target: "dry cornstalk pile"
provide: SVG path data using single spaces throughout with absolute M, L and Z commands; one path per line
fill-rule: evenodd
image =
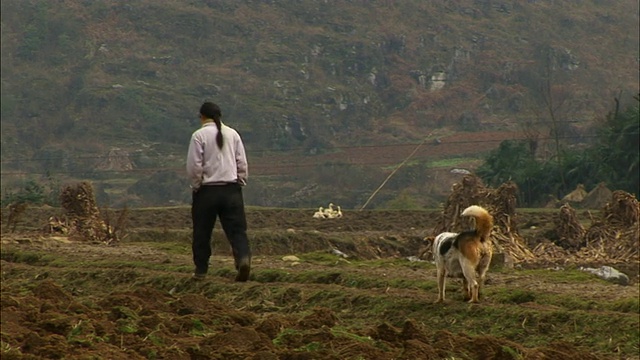
M 9 205 L 9 210 L 8 219 L 7 223 L 12 232 L 15 232 L 17 224 L 19 220 L 23 215 L 28 206 L 29 205 L 25 202 L 18 201 L 13 203 Z
M 476 175 L 465 175 L 461 181 L 453 185 L 452 192 L 446 201 L 444 210 L 434 234 L 446 231 L 458 232 L 472 228 L 473 224 L 468 220 L 461 218 L 460 213 L 467 207 L 471 205 L 480 205 L 487 209 L 494 217 L 494 230 L 492 234 L 493 242 L 498 252 L 506 252 L 516 263 L 532 259 L 534 255 L 524 244 L 523 240 L 518 233 L 516 223 L 516 200 L 517 186 L 512 182 L 508 182 L 495 189 L 487 188 Z
M 469 229 L 472 225 L 471 221 L 460 217 L 460 213 L 467 207 L 471 205 L 487 204 L 488 190 L 484 185 L 479 178 L 473 175 L 465 175 L 460 182 L 453 185 L 451 193 L 445 203 L 444 209 L 437 226 L 434 230 L 434 236 L 445 231 L 458 232 Z
M 552 242 L 547 240 L 545 240 L 537 244 L 532 251 L 538 261 L 543 261 L 556 262 L 559 260 L 565 260 L 570 257 L 571 257 L 571 253 L 567 250 Z
M 633 262 L 638 262 L 640 253 L 639 206 L 638 200 L 631 194 L 619 190 L 613 192 L 611 199 L 604 207 L 601 219 L 592 219 L 592 224 L 586 231 L 578 221 L 574 210 L 568 205 L 562 206 L 559 216 L 555 219 L 556 227 L 556 232 L 559 236 L 559 245 L 572 251 L 550 251 L 553 247 L 543 243 L 534 249 L 534 254 L 557 260 L 562 259 L 566 262 L 606 262 L 610 263 Z
M 584 242 L 585 229 L 579 221 L 575 211 L 567 202 L 561 206 L 559 215 L 554 219 L 555 227 L 555 231 L 558 236 L 556 244 L 565 249 L 570 249 L 577 250 L 583 246 Z
M 623 227 L 630 227 L 637 226 L 640 220 L 640 212 L 638 200 L 632 195 L 621 190 L 617 190 L 612 193 L 611 201 L 606 204 L 603 210 L 604 220 L 613 226 L 622 228 Z
M 75 185 L 66 186 L 63 190 L 60 196 L 61 204 L 65 211 L 70 229 L 69 230 L 69 236 L 80 240 L 94 242 L 102 242 L 110 244 L 118 240 L 113 228 L 104 222 L 101 217 L 95 199 L 93 189 L 90 183 L 86 182 L 82 182 Z
M 611 199 L 605 206 L 602 212 L 602 220 L 595 222 L 585 234 L 585 239 L 587 244 L 586 249 L 590 251 L 586 254 L 593 257 L 605 257 L 614 262 L 638 262 L 640 253 L 640 206 L 638 200 L 632 195 L 623 191 L 617 190 L 612 193 Z
M 542 241 L 532 250 L 528 248 L 517 230 L 516 219 L 516 200 L 517 186 L 510 181 L 495 189 L 486 188 L 479 178 L 473 175 L 466 175 L 460 182 L 453 185 L 451 194 L 447 200 L 442 214 L 434 231 L 434 236 L 443 231 L 459 232 L 473 227 L 472 220 L 459 217 L 462 210 L 471 205 L 479 205 L 485 207 L 494 217 L 494 229 L 492 236 L 497 253 L 503 251 L 512 257 L 514 262 L 558 261 L 579 263 L 592 262 L 604 262 L 615 263 L 640 261 L 640 209 L 638 201 L 634 196 L 623 191 L 614 191 L 609 202 L 605 206 L 602 212 L 602 219 L 591 219 L 592 225 L 587 229 L 580 223 L 574 209 L 567 202 L 561 207 L 558 215 L 554 220 L 557 238 L 556 242 Z
M 503 184 L 494 191 L 489 192 L 488 196 L 490 205 L 492 209 L 491 213 L 494 214 L 494 222 L 506 233 L 511 233 L 512 231 L 516 231 L 517 226 L 515 214 L 516 213 L 517 193 L 517 187 L 515 183 L 511 182 L 508 182 Z

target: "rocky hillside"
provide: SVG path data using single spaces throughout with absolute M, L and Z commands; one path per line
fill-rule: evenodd
M 190 133 L 197 125 L 197 110 L 202 100 L 211 99 L 222 105 L 224 119 L 243 134 L 254 169 L 254 187 L 248 194 L 251 204 L 308 207 L 310 198 L 332 196 L 351 206 L 361 205 L 392 169 L 410 153 L 412 148 L 383 163 L 366 163 L 348 149 L 370 149 L 369 154 L 384 154 L 391 145 L 417 144 L 427 138 L 432 145 L 461 132 L 501 131 L 547 137 L 550 120 L 563 122 L 567 140 L 582 142 L 591 124 L 611 109 L 613 97 L 638 94 L 638 1 L 550 1 L 544 0 L 514 1 L 330 0 L 274 1 L 148 0 L 128 2 L 65 0 L 54 3 L 42 0 L 6 0 L 1 3 L 2 131 L 2 187 L 11 186 L 45 174 L 62 181 L 86 177 L 103 186 L 106 201 L 145 204 L 189 201 L 180 188 L 184 155 Z M 413 164 L 413 173 L 404 173 L 379 201 L 397 200 L 401 189 L 426 192 L 422 179 L 435 178 L 430 169 L 455 165 L 474 166 L 480 153 L 470 152 L 423 159 Z M 145 186 L 159 181 L 174 190 L 160 191 Z M 274 168 L 296 169 L 284 178 Z M 455 155 L 462 160 L 437 164 Z

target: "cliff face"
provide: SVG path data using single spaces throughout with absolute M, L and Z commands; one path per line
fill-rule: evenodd
M 128 152 L 136 169 L 180 168 L 187 139 L 197 123 L 196 111 L 202 100 L 211 99 L 222 105 L 225 120 L 240 130 L 258 167 L 269 165 L 262 162 L 263 155 L 273 152 L 302 157 L 337 151 L 343 145 L 358 146 L 418 142 L 429 135 L 435 138 L 463 131 L 527 130 L 546 136 L 550 114 L 567 123 L 568 134 L 576 134 L 594 119 L 609 111 L 613 95 L 638 93 L 638 4 L 634 1 L 444 1 L 242 1 L 139 1 L 128 3 L 71 0 L 59 1 L 2 1 L 2 147 L 3 169 L 32 173 L 58 171 L 70 175 L 83 173 L 99 164 L 113 147 Z

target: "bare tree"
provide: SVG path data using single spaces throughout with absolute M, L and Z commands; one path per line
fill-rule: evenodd
M 553 144 L 549 160 L 557 162 L 561 169 L 564 163 L 563 146 L 562 139 L 565 135 L 572 107 L 572 92 L 569 85 L 561 83 L 559 78 L 561 74 L 555 60 L 555 52 L 553 48 L 545 47 L 540 57 L 542 65 L 536 73 L 541 74 L 531 94 L 530 109 L 537 122 L 524 123 L 525 135 L 529 142 L 530 149 L 534 151 L 538 149 L 538 144 L 541 133 L 546 133 Z M 565 175 L 561 170 L 561 186 L 566 187 Z

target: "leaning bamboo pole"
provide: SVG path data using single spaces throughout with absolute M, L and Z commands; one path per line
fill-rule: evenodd
M 371 195 L 359 210 L 362 211 L 375 196 L 385 185 L 394 174 L 412 157 L 427 140 L 431 135 L 433 133 L 429 133 L 404 160 L 393 170 L 375 191 Z

